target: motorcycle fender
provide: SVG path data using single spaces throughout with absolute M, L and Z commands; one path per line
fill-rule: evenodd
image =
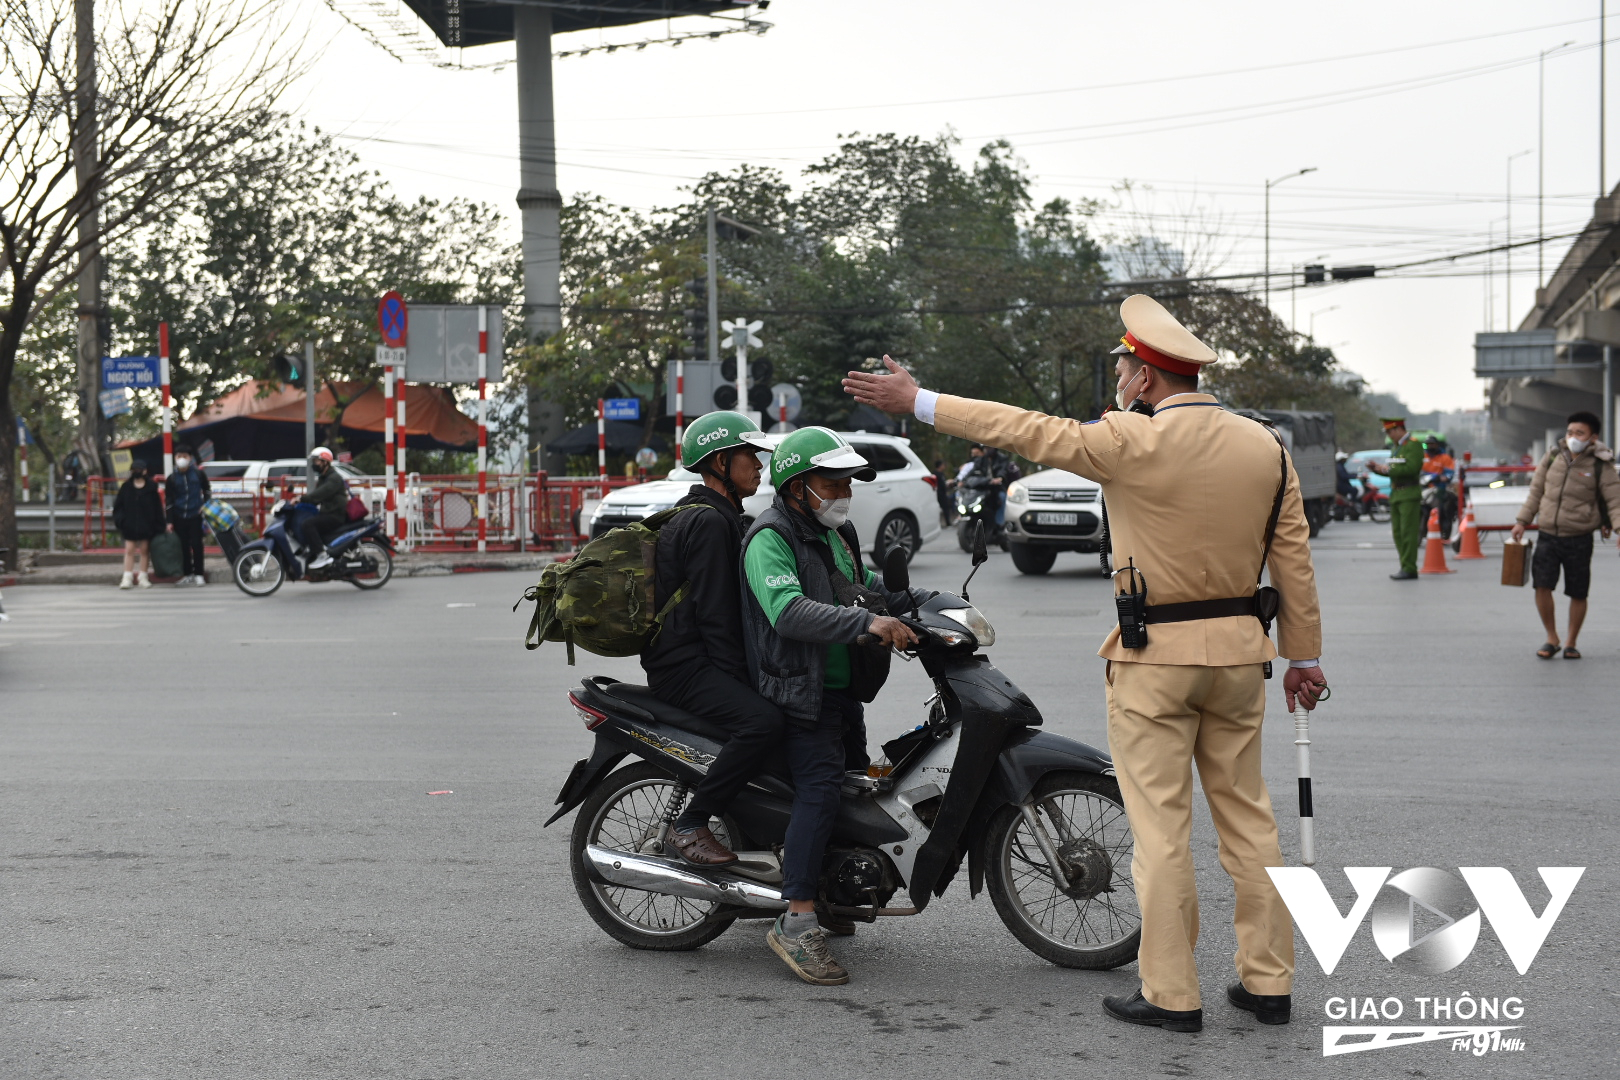
M 627 754 L 627 750 L 598 735 L 591 757 L 577 760 L 556 800 L 559 808 L 542 826 L 547 827 L 574 809 L 584 801 L 600 780 L 613 770 Z
M 241 545 L 238 552 L 238 556 L 242 553 L 263 550 L 274 552 L 274 546 L 269 539 L 260 538 Z

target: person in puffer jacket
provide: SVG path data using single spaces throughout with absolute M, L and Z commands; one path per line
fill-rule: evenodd
M 1593 549 L 1593 532 L 1599 530 L 1607 541 L 1620 506 L 1620 480 L 1614 452 L 1598 440 L 1602 422 L 1591 412 L 1576 412 L 1568 418 L 1566 434 L 1540 461 L 1528 495 L 1513 528 L 1514 540 L 1521 540 L 1527 527 L 1533 523 L 1539 528 L 1531 568 L 1536 605 L 1546 633 L 1545 643 L 1536 651 L 1539 657 L 1551 660 L 1561 649 L 1564 659 L 1580 659 L 1576 642 L 1586 615 Z M 1569 602 L 1568 633 L 1560 642 L 1552 591 L 1562 574 Z

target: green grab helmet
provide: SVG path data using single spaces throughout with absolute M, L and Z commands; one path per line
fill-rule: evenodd
M 865 481 L 875 480 L 876 473 L 866 460 L 840 435 L 824 427 L 813 426 L 798 429 L 784 436 L 774 450 L 771 460 L 771 482 L 778 492 L 783 492 L 787 483 L 796 477 L 815 471 L 836 478 L 849 477 Z
M 758 425 L 739 412 L 733 411 L 715 411 L 697 418 L 685 427 L 681 443 L 681 463 L 684 468 L 696 472 L 701 461 L 714 453 L 744 444 L 767 450 L 771 448 L 771 440 L 760 430 Z

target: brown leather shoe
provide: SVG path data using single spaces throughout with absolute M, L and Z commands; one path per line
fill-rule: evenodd
M 738 857 L 717 840 L 708 827 L 700 827 L 694 831 L 684 833 L 671 829 L 668 838 L 678 854 L 692 864 L 702 866 L 720 866 L 738 861 Z

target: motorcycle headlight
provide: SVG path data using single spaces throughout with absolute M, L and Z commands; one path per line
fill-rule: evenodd
M 995 631 L 984 616 L 974 607 L 969 606 L 965 608 L 941 610 L 939 614 L 961 625 L 971 632 L 980 647 L 988 647 L 995 643 Z M 943 637 L 952 632 L 935 630 L 936 635 Z M 956 643 L 947 640 L 948 645 Z

